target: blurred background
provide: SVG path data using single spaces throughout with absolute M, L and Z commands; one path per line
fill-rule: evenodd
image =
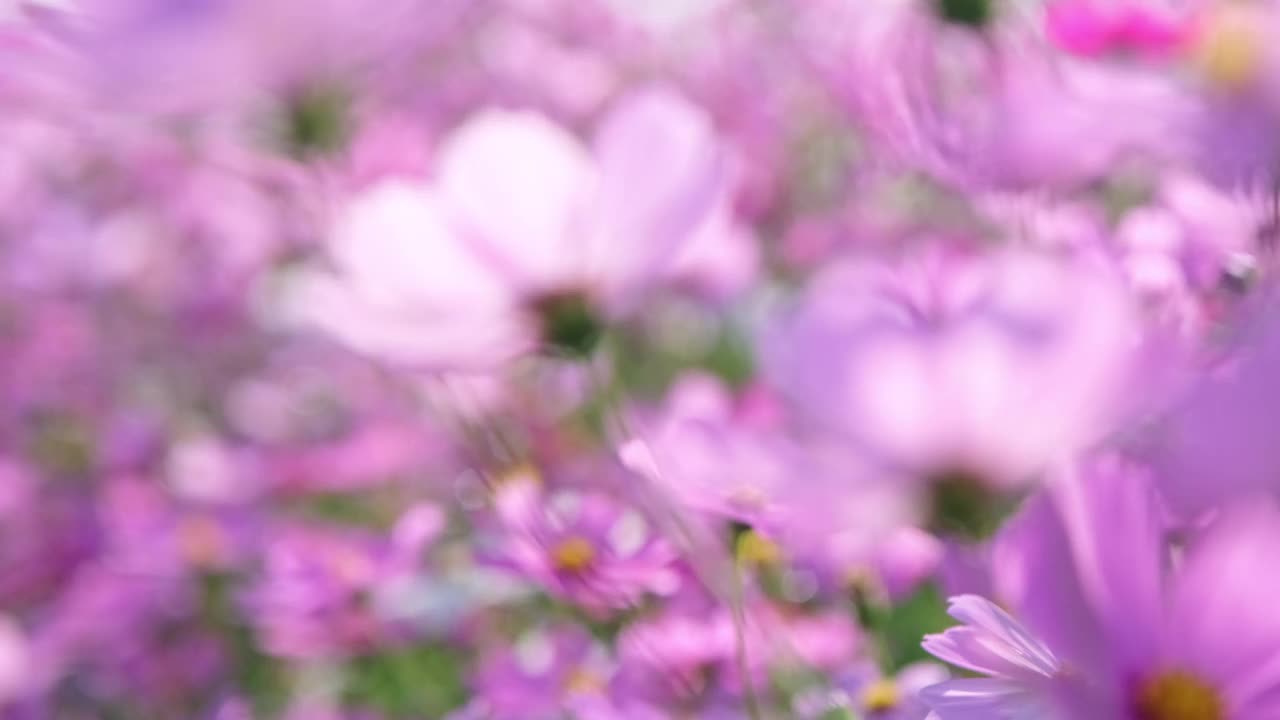
M 1001 672 L 922 638 L 949 628 L 948 596 L 990 596 L 1068 661 L 1054 617 L 1092 638 L 1087 610 L 1039 606 L 1041 588 L 1092 608 L 1109 580 L 1142 573 L 1146 537 L 1109 529 L 1159 525 L 1160 553 L 1179 551 L 1242 499 L 1274 498 L 1271 289 L 1280 153 L 1280 6 L 1268 0 L 335 0 L 9 0 L 0 6 L 0 719 L 35 719 L 906 720 L 1017 717 L 1120 720 L 1257 720 L 1270 716 L 1213 683 L 1122 664 L 1109 710 L 955 705 L 939 683 Z M 1268 543 L 1269 519 L 1209 565 L 1220 570 Z M 1118 548 L 1117 567 L 1091 561 L 1095 548 Z

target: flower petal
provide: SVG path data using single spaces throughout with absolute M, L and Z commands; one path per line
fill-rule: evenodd
M 601 173 L 588 229 L 587 266 L 604 290 L 618 295 L 655 279 L 655 274 L 675 260 L 675 253 L 703 225 L 724 193 L 723 155 L 706 113 L 667 88 L 648 88 L 624 98 L 603 121 L 593 145 Z
M 580 248 L 575 247 L 574 226 L 595 176 L 592 162 L 584 147 L 570 133 L 537 113 L 490 110 L 471 118 L 447 139 L 439 155 L 438 186 L 453 220 L 485 257 L 502 269 L 508 281 L 524 291 L 552 290 L 581 279 Z

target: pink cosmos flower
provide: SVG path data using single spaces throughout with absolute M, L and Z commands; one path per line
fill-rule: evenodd
M 1231 188 L 1267 189 L 1273 185 L 1280 153 L 1275 130 L 1280 121 L 1280 52 L 1271 41 L 1280 26 L 1280 6 L 1270 2 L 1222 2 L 1212 5 L 1205 14 L 1194 45 L 1187 54 L 1197 96 L 1195 111 L 1186 118 L 1184 131 L 1192 137 L 1191 158 L 1206 178 Z
M 714 377 L 689 373 L 672 388 L 661 414 L 654 419 L 646 434 L 647 444 L 632 443 L 622 454 L 635 453 L 649 460 L 634 464 L 635 471 L 662 489 L 665 499 L 722 523 L 710 528 L 723 532 L 725 521 L 751 526 L 768 545 L 763 552 L 795 556 L 843 575 L 872 562 L 879 545 L 895 531 L 918 521 L 915 488 L 866 465 L 865 460 L 837 442 L 822 442 L 795 436 L 767 389 L 760 387 L 737 398 Z
M 503 533 L 498 559 L 532 580 L 549 593 L 596 613 L 635 606 L 648 594 L 667 596 L 679 589 L 681 578 L 675 567 L 676 551 L 641 514 L 615 502 L 602 492 L 563 491 L 546 494 L 533 480 L 511 479 L 498 489 L 496 506 Z
M 7 615 L 0 615 L 0 707 L 19 695 L 26 681 L 28 658 L 27 641 L 19 625 Z
M 307 317 L 356 348 L 386 359 L 436 368 L 488 367 L 538 347 L 573 353 L 589 352 L 605 321 L 631 309 L 640 296 L 660 279 L 679 250 L 698 232 L 721 195 L 721 154 L 706 116 L 668 89 L 652 88 L 623 97 L 603 120 L 590 149 L 549 119 L 529 112 L 489 110 L 473 116 L 441 143 L 434 179 L 425 183 L 392 178 L 361 190 L 341 207 L 329 240 L 335 271 L 312 276 L 299 297 Z
M 1011 487 L 1026 482 L 1049 463 L 1099 438 L 1124 403 L 1123 384 L 1131 380 L 1139 335 L 1131 300 L 1106 266 L 1090 260 L 1019 250 L 973 255 L 949 252 L 923 253 L 919 262 L 899 268 L 852 261 L 831 267 L 814 281 L 801 304 L 781 321 L 768 339 L 771 373 L 808 415 L 854 439 L 871 457 L 901 472 L 925 478 L 957 478 L 957 472 L 990 487 Z
M 984 599 L 970 596 L 953 600 L 953 614 L 965 625 L 926 639 L 925 647 L 940 658 L 990 678 L 954 680 L 926 690 L 924 696 L 941 720 L 1008 717 L 1116 720 L 1249 720 L 1276 716 L 1280 689 L 1280 627 L 1273 612 L 1274 578 L 1264 571 L 1271 551 L 1280 541 L 1280 512 L 1269 498 L 1234 507 L 1182 540 L 1171 540 L 1151 477 L 1140 469 L 1106 458 L 1070 468 L 1007 527 L 997 542 L 993 566 L 998 594 L 1014 609 L 1017 619 Z
M 1153 57 L 1165 57 L 1185 49 L 1195 36 L 1198 16 L 1194 9 L 1205 5 L 1199 2 L 1181 3 L 1179 8 L 1174 3 L 1148 0 L 1056 0 L 1046 7 L 1045 29 L 1051 41 L 1068 52 L 1086 56 L 1094 56 L 1112 52 L 1132 52 Z
M 619 637 L 620 687 L 629 695 L 647 700 L 661 707 L 673 704 L 702 707 L 734 704 L 737 688 L 729 688 L 715 681 L 726 672 L 730 672 L 735 650 L 734 623 L 727 612 L 702 608 L 670 608 L 659 614 L 629 625 Z
M 81 566 L 95 556 L 98 543 L 93 523 L 94 507 L 85 499 L 41 481 L 37 470 L 6 456 L 0 456 L 0 565 L 5 571 L 0 576 L 0 603 L 12 610 L 49 603 L 70 580 Z
M 675 257 L 668 272 L 670 282 L 698 297 L 714 301 L 727 301 L 741 296 L 758 280 L 762 264 L 759 240 L 753 232 L 735 218 L 730 198 L 726 195 L 718 200 L 710 213 Z
M 327 102 L 378 90 L 388 68 L 407 63 L 456 29 L 462 3 L 442 0 L 428 8 L 410 0 L 388 0 L 373 8 L 358 0 L 261 0 L 257 2 L 218 2 L 183 0 L 110 0 L 76 8 L 68 17 L 70 44 L 80 79 L 96 103 L 160 114 L 198 112 L 237 117 L 247 125 L 266 115 L 286 124 L 316 110 L 339 109 Z
M 843 45 L 848 54 L 835 81 L 874 140 L 895 158 L 946 183 L 960 187 L 1004 190 L 1078 186 L 1101 176 L 1127 155 L 1165 156 L 1176 121 L 1186 113 L 1189 100 L 1162 79 L 1120 67 L 1090 65 L 1046 51 L 1021 4 L 988 2 L 954 3 L 957 11 L 968 6 L 978 13 L 971 22 L 939 17 L 932 9 L 952 4 L 882 0 L 849 9 L 851 36 Z
M 1259 236 L 1264 227 L 1264 208 L 1258 199 L 1228 194 L 1187 173 L 1170 173 L 1160 179 L 1157 194 L 1150 203 L 1133 209 L 1120 218 L 1115 229 L 1115 240 L 1121 252 L 1124 270 L 1137 290 L 1150 294 L 1175 294 L 1184 290 L 1213 290 L 1225 282 L 1235 283 L 1241 291 L 1250 280 L 1248 275 L 1256 269 Z
M 1149 457 L 1159 469 L 1162 488 L 1175 509 L 1191 517 L 1233 500 L 1264 492 L 1274 492 L 1280 480 L 1280 450 L 1274 437 L 1280 388 L 1275 371 L 1280 358 L 1280 330 L 1270 316 L 1275 310 L 1274 290 L 1267 288 L 1244 319 L 1235 344 L 1229 348 L 1225 358 L 1199 375 L 1184 399 L 1162 421 Z
M 820 720 L 845 714 L 855 717 L 867 716 L 881 720 L 924 720 L 929 709 L 916 695 L 924 688 L 945 681 L 948 677 L 947 669 L 936 663 L 928 662 L 914 663 L 902 669 L 894 676 L 885 676 L 872 662 L 856 664 L 838 673 L 831 688 L 815 688 L 801 693 L 792 703 L 798 717 L 804 720 Z
M 764 530 L 777 529 L 796 511 L 794 490 L 798 477 L 806 475 L 803 449 L 785 438 L 776 423 L 754 419 L 735 406 L 735 399 L 727 388 L 711 376 L 689 375 L 679 381 L 671 391 L 664 411 L 649 432 L 651 452 L 660 459 L 664 472 L 655 474 L 654 481 L 662 483 L 674 499 L 682 505 L 726 519 L 741 522 Z
M 285 527 L 270 541 L 265 559 L 265 572 L 247 594 L 246 603 L 268 653 L 291 658 L 332 658 L 394 644 L 412 635 L 412 625 L 397 613 L 394 604 L 398 582 L 412 575 L 423 551 L 443 529 L 443 518 L 438 508 L 424 504 L 404 513 L 388 539 L 345 529 L 297 525 Z
M 741 706 L 741 696 L 749 682 L 756 689 L 767 685 L 771 672 L 800 669 L 829 671 L 852 663 L 861 646 L 861 636 L 849 617 L 837 611 L 805 611 L 753 600 L 744 609 L 742 633 L 746 678 L 738 654 L 739 633 L 734 616 L 729 607 L 705 605 L 704 600 L 686 594 L 669 605 L 662 613 L 628 625 L 618 640 L 619 663 L 618 691 L 668 707 L 674 701 L 683 706 L 700 708 L 708 715 Z
M 594 640 L 585 629 L 573 626 L 534 628 L 518 637 L 508 646 L 493 649 L 483 657 L 474 679 L 477 697 L 462 716 L 496 720 L 551 720 L 561 717 L 565 709 L 605 702 L 604 697 L 616 669 L 606 647 Z

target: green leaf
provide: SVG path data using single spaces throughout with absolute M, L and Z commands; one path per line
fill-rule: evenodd
M 881 637 L 887 650 L 889 669 L 895 672 L 908 665 L 931 657 L 921 646 L 923 635 L 941 632 L 955 624 L 947 613 L 947 601 L 935 583 L 927 583 L 906 600 L 891 607 L 878 618 L 878 627 L 873 628 Z
M 237 580 L 234 575 L 223 573 L 206 573 L 200 576 L 200 619 L 208 626 L 218 629 L 225 639 L 232 662 L 235 684 L 245 692 L 254 708 L 256 716 L 273 717 L 284 707 L 289 692 L 287 672 L 284 664 L 262 652 L 249 626 L 237 612 L 232 598 Z

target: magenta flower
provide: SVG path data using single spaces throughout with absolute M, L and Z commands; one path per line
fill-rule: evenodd
M 733 622 L 727 612 L 669 609 L 661 614 L 629 625 L 618 640 L 618 650 L 621 667 L 619 681 L 628 693 L 661 705 L 692 705 L 707 703 L 714 705 L 735 694 L 719 686 L 715 681 L 722 673 L 730 671 L 734 656 L 735 642 Z
M 939 659 L 990 678 L 951 680 L 924 688 L 921 696 L 939 720 L 974 720 L 993 718 L 1019 720 L 1067 718 L 1051 705 L 1052 681 L 1063 674 L 1064 669 L 1060 660 L 1024 627 L 997 606 L 978 596 L 961 596 L 952 599 L 950 614 L 964 624 L 941 635 L 925 637 L 924 647 Z
M 41 481 L 34 470 L 0 455 L 0 566 L 5 570 L 0 575 L 0 604 L 11 610 L 50 602 L 71 579 L 80 567 L 91 560 L 99 550 L 101 539 L 93 522 L 94 508 L 87 498 L 79 497 Z
M 263 646 L 272 654 L 293 658 L 333 658 L 398 644 L 414 636 L 411 619 L 399 613 L 395 601 L 400 582 L 412 576 L 423 551 L 443 529 L 443 519 L 436 508 L 423 505 L 405 513 L 388 539 L 356 531 L 297 525 L 283 528 L 268 544 L 263 574 L 245 596 L 245 604 L 262 637 Z
M 926 639 L 926 648 L 940 658 L 991 678 L 951 681 L 928 689 L 923 696 L 942 720 L 996 717 L 1098 718 L 1102 720 L 1240 720 L 1271 717 L 1280 712 L 1280 671 L 1280 627 L 1270 607 L 1277 588 L 1265 572 L 1270 551 L 1280 540 L 1280 510 L 1269 500 L 1229 509 L 1183 541 L 1171 542 L 1149 474 L 1105 458 L 1072 470 L 1037 497 L 1010 523 L 996 543 L 993 568 L 998 592 L 1014 609 L 1021 623 L 984 599 L 963 596 L 953 602 L 953 614 L 965 625 Z
M 776 529 L 796 512 L 795 484 L 798 476 L 812 475 L 801 448 L 781 435 L 779 423 L 752 416 L 737 406 L 729 390 L 713 378 L 701 375 L 686 376 L 671 390 L 664 409 L 650 431 L 650 450 L 661 462 L 663 472 L 654 476 L 680 504 L 718 517 L 752 525 L 764 530 Z
M 945 681 L 949 674 L 941 665 L 930 662 L 920 662 L 905 667 L 895 676 L 884 676 L 872 663 L 858 664 L 835 675 L 831 687 L 815 688 L 800 694 L 794 702 L 795 713 L 802 720 L 819 720 L 832 717 L 841 717 L 841 712 L 853 717 L 867 716 L 879 720 L 924 720 L 930 710 L 918 697 L 919 690 Z
M 1280 238 L 1280 0 L 0 0 L 0 719 L 346 720 L 1280 720 L 1280 582 L 1269 572 L 1280 538 L 1280 327 L 1274 313 Z M 920 659 L 912 643 L 939 629 L 938 587 L 947 589 L 959 625 L 924 642 L 957 673 Z
M 29 657 L 29 651 L 26 638 L 21 628 L 13 619 L 6 615 L 0 615 L 0 708 L 11 700 L 21 695 L 27 681 Z
M 673 387 L 661 412 L 646 433 L 647 443 L 632 442 L 622 449 L 623 456 L 643 478 L 659 487 L 668 501 L 718 521 L 707 528 L 722 533 L 725 521 L 747 525 L 755 530 L 748 554 L 760 552 L 764 561 L 775 562 L 792 555 L 843 575 L 872 562 L 878 545 L 898 529 L 919 522 L 917 487 L 885 474 L 838 442 L 814 442 L 791 436 L 791 429 L 771 393 L 763 388 L 734 397 L 719 381 L 701 374 L 689 374 Z
M 535 481 L 514 478 L 498 489 L 496 503 L 501 535 L 496 559 L 537 584 L 549 594 L 597 613 L 636 605 L 648 595 L 668 596 L 679 588 L 681 577 L 675 566 L 676 554 L 672 547 L 641 514 L 618 504 L 602 492 L 544 492 Z
M 482 658 L 474 679 L 478 697 L 468 706 L 469 717 L 491 720 L 556 720 L 569 708 L 586 708 L 608 702 L 607 695 L 615 668 L 607 649 L 582 628 L 568 627 L 536 628 L 524 633 L 509 646 L 494 648 Z
M 690 592 L 675 599 L 665 611 L 627 626 L 619 640 L 620 675 L 618 681 L 620 690 L 664 707 L 674 703 L 709 711 L 738 705 L 747 685 L 757 688 L 767 686 L 772 673 L 786 671 L 830 672 L 848 666 L 862 648 L 862 636 L 850 618 L 839 611 L 811 612 L 761 601 L 750 601 L 744 610 L 742 633 L 744 655 L 738 656 L 738 630 L 732 611 L 726 607 L 707 606 L 706 599 Z
M 1269 289 L 1242 322 L 1237 341 L 1223 360 L 1202 373 L 1181 403 L 1164 418 L 1149 454 L 1154 465 L 1159 469 L 1159 483 L 1174 509 L 1191 516 L 1221 504 L 1276 490 L 1280 467 L 1280 452 L 1271 432 L 1276 419 L 1280 385 L 1276 381 L 1274 368 L 1280 357 L 1280 330 L 1266 314 L 1275 309 Z
M 1188 56 L 1198 97 L 1194 111 L 1182 119 L 1191 137 L 1190 154 L 1205 177 L 1234 189 L 1242 187 L 1262 190 L 1274 182 L 1280 151 L 1275 132 L 1280 119 L 1280 53 L 1269 40 L 1280 26 L 1280 9 L 1270 2 L 1215 3 L 1203 14 L 1195 44 Z
M 1050 52 L 1039 36 L 1031 10 L 1022 5 L 981 0 L 971 2 L 879 1 L 872 9 L 856 5 L 851 13 L 846 64 L 837 82 L 881 150 L 944 182 L 960 187 L 1008 190 L 1081 185 L 1106 174 L 1121 159 L 1131 154 L 1163 156 L 1187 100 L 1170 85 L 1143 73 L 1082 63 Z
M 1118 221 L 1114 239 L 1122 255 L 1121 263 L 1134 288 L 1148 297 L 1184 297 L 1190 292 L 1203 294 L 1225 288 L 1239 293 L 1246 290 L 1258 269 L 1259 238 L 1265 227 L 1265 209 L 1260 199 L 1222 191 L 1192 174 L 1177 171 L 1160 177 L 1156 196 L 1150 203 L 1130 210 Z
M 1184 50 L 1195 37 L 1198 15 L 1192 8 L 1201 8 L 1204 2 L 1182 3 L 1180 8 L 1173 3 L 1152 0 L 1054 0 L 1046 9 L 1046 31 L 1050 39 L 1064 50 L 1084 56 L 1131 52 L 1154 57 L 1165 57 Z

